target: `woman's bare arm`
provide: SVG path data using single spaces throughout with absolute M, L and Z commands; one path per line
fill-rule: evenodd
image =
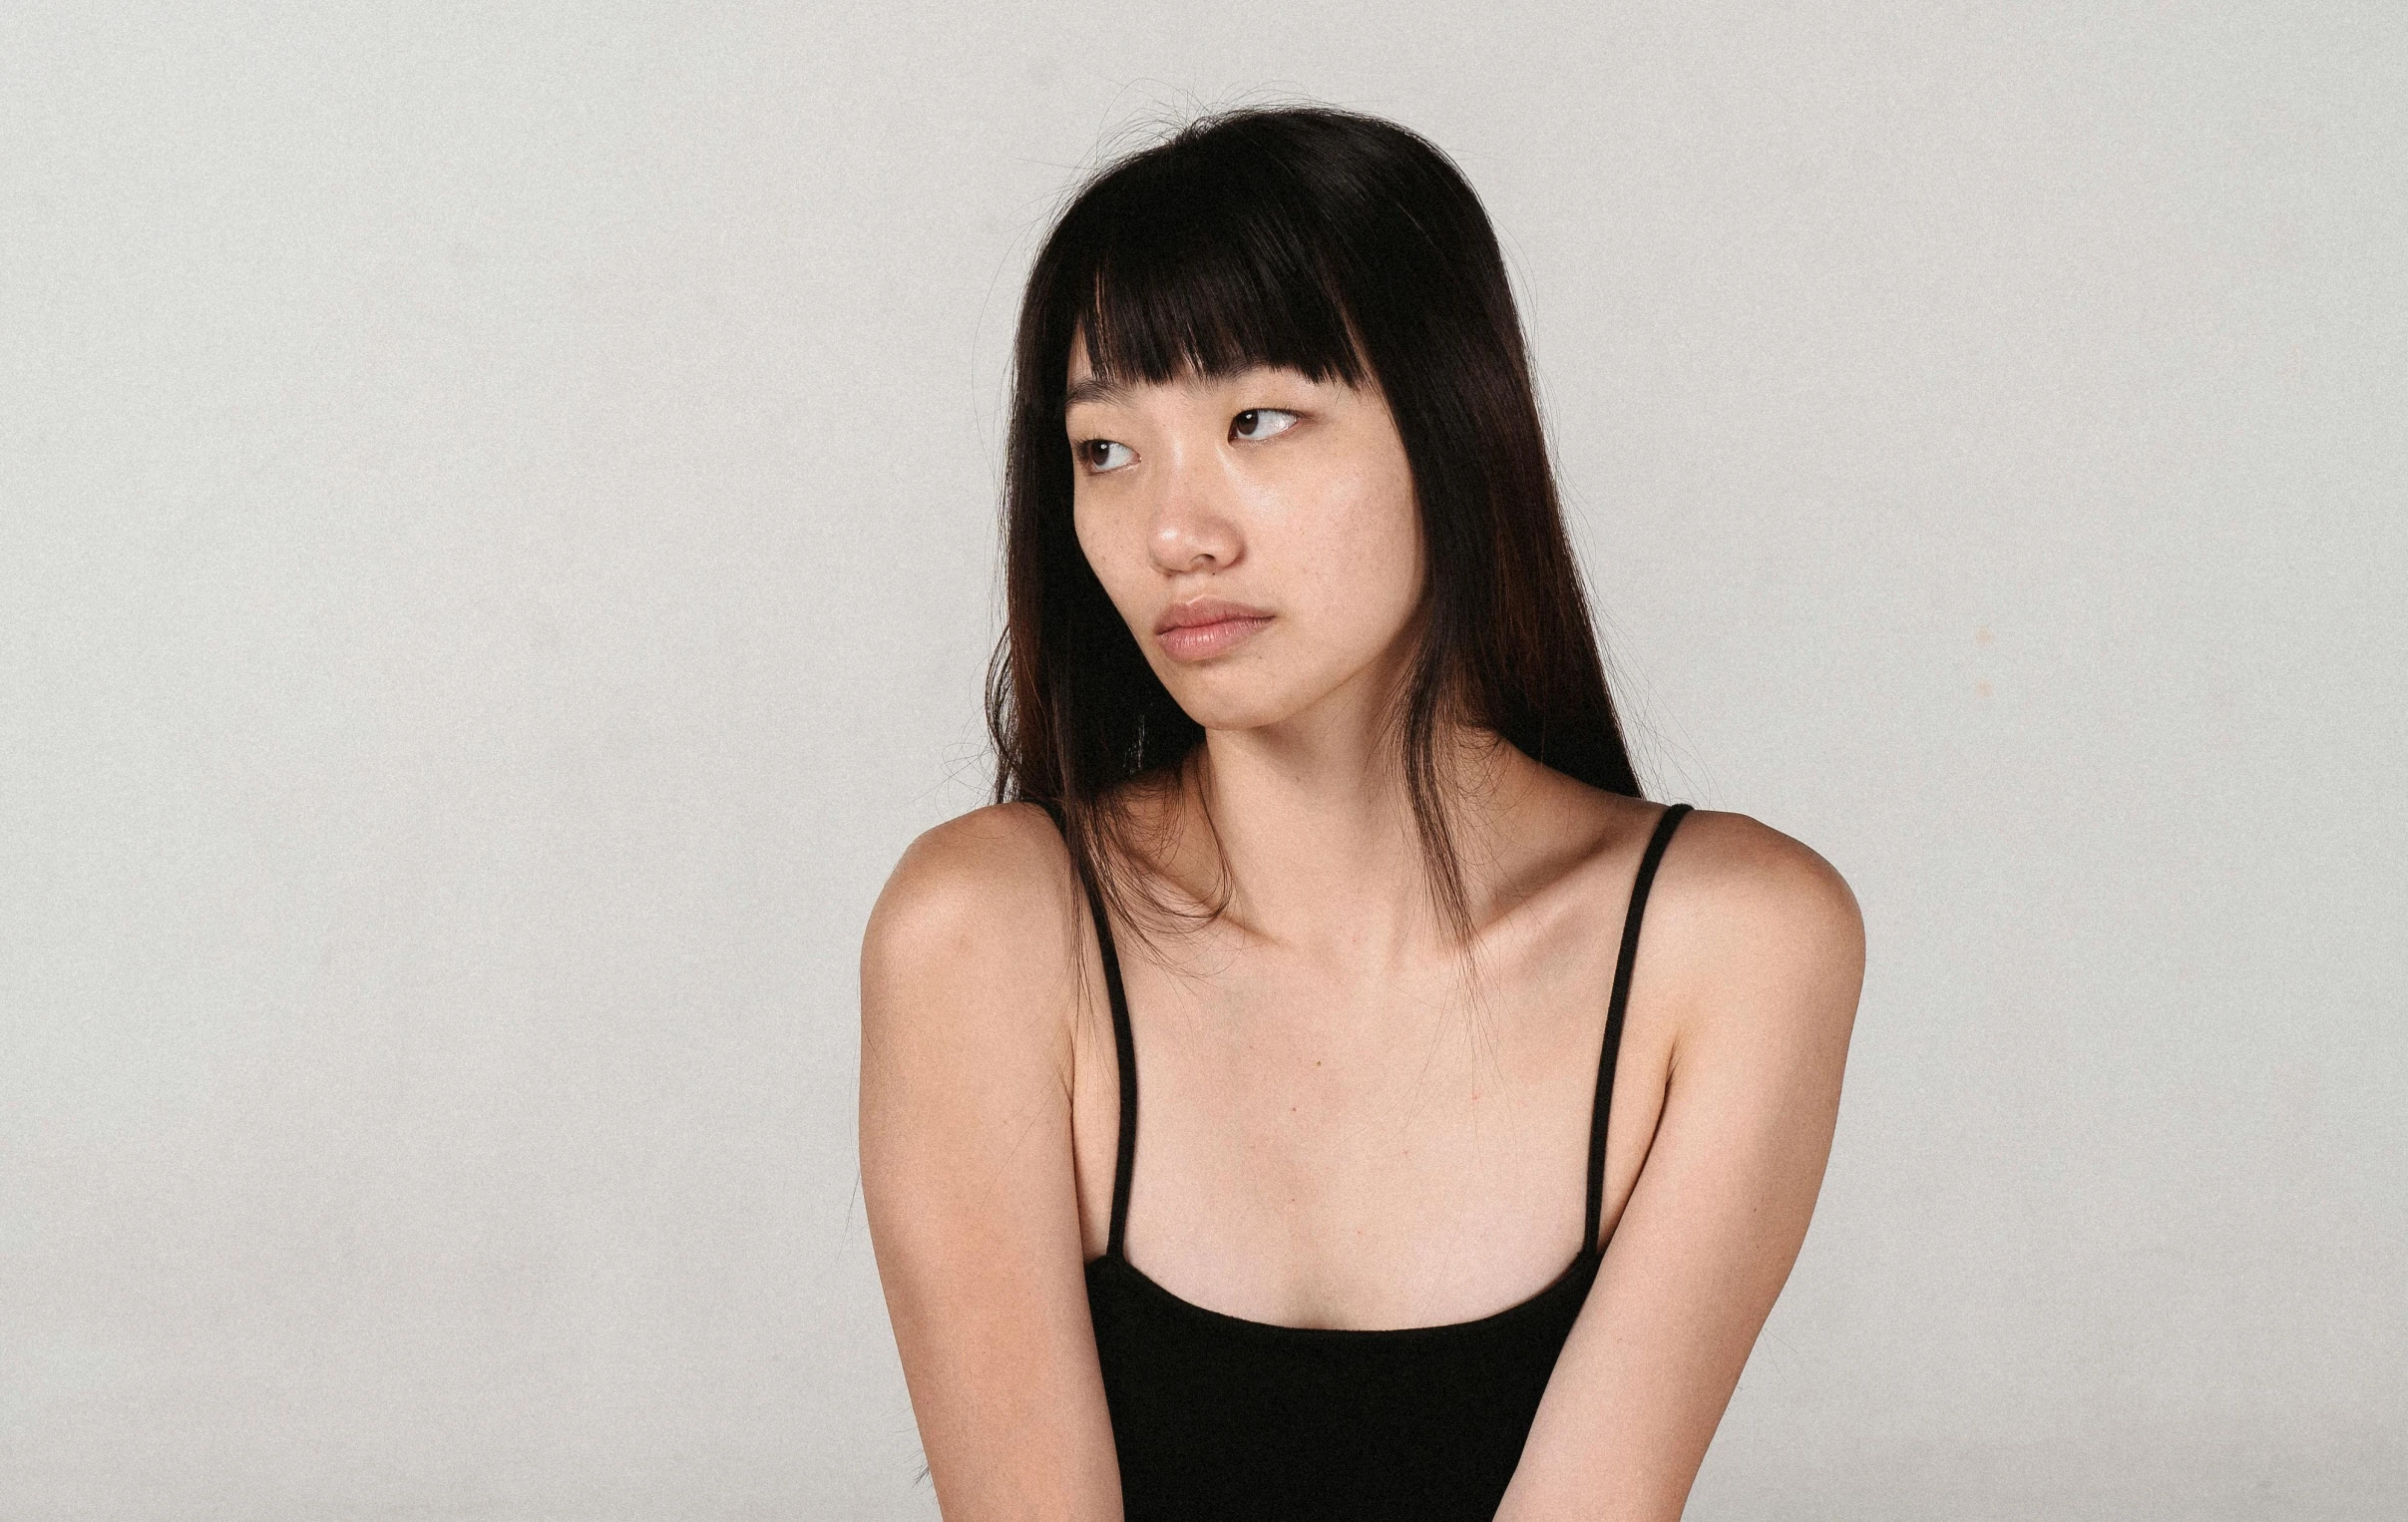
M 1648 981 L 1674 1012 L 1672 1059 L 1662 1115 L 1588 1300 L 1554 1371 L 1499 1517 L 1500 1522 L 1676 1522 L 1750 1351 L 1802 1245 L 1828 1155 L 1863 964 L 1862 921 L 1845 883 L 1812 851 L 1743 816 L 1701 814 L 1683 823 L 1666 857 L 1647 912 L 1633 989 Z
M 1117 1466 L 1085 1296 L 1070 1122 L 1070 1062 L 1082 941 L 1064 851 L 1049 822 L 1031 806 L 984 809 L 923 835 L 899 864 L 872 914 L 863 949 L 860 1146 L 863 1184 L 877 1262 L 938 1499 L 950 1522 L 1034 1518 L 1113 1522 L 1121 1517 Z

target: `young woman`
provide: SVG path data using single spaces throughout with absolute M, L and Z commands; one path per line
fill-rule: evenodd
M 1470 188 L 1434 147 L 1391 123 L 1332 111 L 1283 109 L 1212 118 L 1106 170 L 1070 203 L 1037 258 L 1021 308 L 1006 491 L 1007 626 L 990 677 L 999 802 L 927 833 L 903 857 L 873 915 L 864 947 L 861 1162 L 876 1255 L 939 1500 L 948 1518 L 1675 1518 L 1806 1230 L 1828 1151 L 1863 958 L 1860 920 L 1846 885 L 1810 850 L 1748 817 L 1643 802 L 1617 725 L 1550 474 L 1518 323 L 1494 237 Z

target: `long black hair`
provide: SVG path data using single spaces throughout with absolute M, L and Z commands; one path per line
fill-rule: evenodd
M 988 725 L 999 758 L 994 799 L 1044 803 L 1062 823 L 1074 862 L 1127 920 L 1141 899 L 1156 920 L 1171 912 L 1140 871 L 1133 894 L 1123 864 L 1148 860 L 1132 840 L 1125 782 L 1171 783 L 1204 734 L 1159 681 L 1086 561 L 1074 535 L 1072 460 L 1063 423 L 1070 343 L 1083 340 L 1090 367 L 1109 380 L 1155 382 L 1270 365 L 1384 390 L 1409 465 L 1427 564 L 1416 649 L 1393 729 L 1437 913 L 1466 942 L 1472 927 L 1445 799 L 1439 747 L 1457 718 L 1498 735 L 1536 761 L 1607 792 L 1641 796 L 1616 716 L 1553 480 L 1521 331 L 1495 236 L 1469 183 L 1445 156 L 1416 133 L 1376 118 L 1324 108 L 1248 109 L 1205 118 L 1100 170 L 1074 195 L 1039 251 L 1028 279 L 1016 333 L 1003 509 L 1006 622 L 987 674 Z

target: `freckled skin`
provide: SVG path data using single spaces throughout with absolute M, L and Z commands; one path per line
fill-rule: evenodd
M 1081 549 L 1160 679 L 1185 711 L 1209 729 L 1244 730 L 1279 724 L 1351 687 L 1379 693 L 1401 673 L 1423 576 L 1422 546 L 1407 460 L 1382 393 L 1277 369 L 1256 369 L 1229 376 L 1133 386 L 1107 400 L 1072 403 L 1064 423 L 1073 446 L 1104 440 L 1126 447 L 1128 462 L 1100 472 L 1083 461 L 1074 466 L 1074 521 Z M 1171 659 L 1153 635 L 1167 607 L 1205 593 L 1260 608 L 1275 615 L 1262 632 L 1221 656 L 1195 663 Z M 1233 437 L 1232 418 L 1249 409 L 1293 413 L 1299 421 L 1267 439 Z M 1089 379 L 1082 345 L 1073 345 L 1069 384 Z

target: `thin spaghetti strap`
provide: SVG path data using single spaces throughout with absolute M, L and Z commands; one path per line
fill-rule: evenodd
M 1606 1140 L 1613 1087 L 1629 989 L 1645 906 L 1658 866 L 1676 826 L 1692 805 L 1682 803 L 1668 806 L 1659 820 L 1645 850 L 1634 881 L 1626 917 L 1609 1005 L 1599 1067 L 1590 1138 L 1583 1252 L 1603 1251 L 1597 1241 L 1602 1221 Z
M 1137 1080 L 1132 1033 L 1123 982 L 1108 919 L 1098 888 L 1082 864 L 1077 871 L 1096 933 L 1114 1028 L 1119 1097 L 1118 1141 L 1106 1257 L 1124 1259 L 1123 1243 L 1130 1193 L 1137 1120 Z M 1042 807 L 1067 837 L 1066 827 L 1059 806 L 1050 800 L 1037 800 Z

